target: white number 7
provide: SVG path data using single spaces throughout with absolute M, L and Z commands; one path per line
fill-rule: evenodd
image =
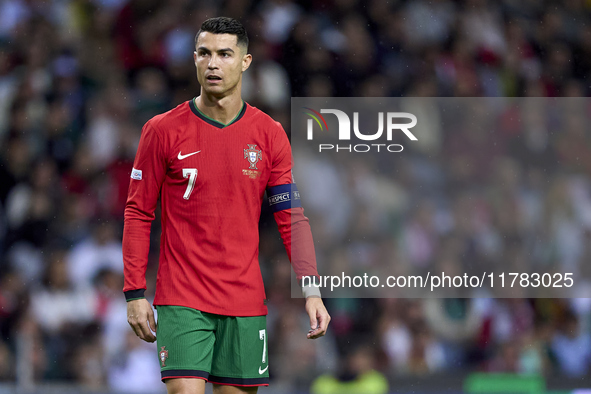
M 183 197 L 186 200 L 188 200 L 194 188 L 195 182 L 197 175 L 197 169 L 191 168 L 189 169 L 183 169 L 183 178 L 189 178 L 188 185 Z
M 263 340 L 264 344 L 262 357 L 262 361 L 263 365 L 265 363 L 266 345 L 266 330 L 264 329 L 260 330 L 259 331 L 259 336 L 260 340 Z

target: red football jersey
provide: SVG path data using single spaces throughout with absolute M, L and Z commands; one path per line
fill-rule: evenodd
M 258 259 L 259 232 L 258 227 L 263 197 L 267 187 L 292 183 L 292 157 L 289 141 L 281 125 L 260 110 L 245 103 L 236 118 L 226 126 L 202 114 L 192 100 L 149 120 L 143 129 L 133 168 L 126 207 L 123 246 L 125 277 L 124 290 L 128 299 L 142 295 L 146 286 L 145 275 L 149 246 L 150 227 L 159 196 L 162 209 L 162 228 L 155 305 L 180 305 L 211 313 L 234 316 L 253 316 L 266 314 L 265 295 Z M 286 248 L 291 259 L 291 230 L 295 242 L 303 243 L 308 251 L 306 261 L 292 262 L 297 275 L 317 275 L 316 265 L 308 222 L 299 207 L 275 213 Z M 291 212 L 297 213 L 299 218 L 292 223 Z

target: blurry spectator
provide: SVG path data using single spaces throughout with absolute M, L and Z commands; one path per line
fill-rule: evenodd
M 75 289 L 69 278 L 64 251 L 56 251 L 50 257 L 41 289 L 33 293 L 31 300 L 31 308 L 35 321 L 39 323 L 42 329 L 50 335 L 63 333 L 69 324 L 80 324 L 90 322 L 96 317 L 97 307 L 97 300 L 96 295 L 91 287 Z
M 281 109 L 287 106 L 290 98 L 289 94 L 290 90 L 288 75 L 283 67 L 271 59 L 268 53 L 270 48 L 263 43 L 256 42 L 249 45 L 249 51 L 255 60 L 249 69 L 249 72 L 243 74 L 243 99 L 252 105 L 257 106 L 263 106 L 263 108 L 276 108 Z
M 18 322 L 22 315 L 27 305 L 28 294 L 26 286 L 24 282 L 17 272 L 9 269 L 5 269 L 0 277 L 0 336 L 3 338 L 9 338 L 16 327 Z
M 444 43 L 449 37 L 450 31 L 457 14 L 455 10 L 456 5 L 452 2 L 447 0 L 440 0 L 430 1 L 420 0 L 418 1 L 408 2 L 404 12 L 407 17 L 405 28 L 409 43 L 415 47 L 420 46 L 425 46 Z
M 575 209 L 570 193 L 572 183 L 565 177 L 560 177 L 553 180 L 549 186 L 544 203 L 544 224 L 549 232 L 549 240 L 555 253 L 555 257 L 558 261 L 560 268 L 569 272 L 573 272 L 578 273 L 580 258 L 583 252 L 583 247 L 584 233 L 581 227 L 580 222 L 581 217 L 576 214 Z
M 68 366 L 72 370 L 74 380 L 82 387 L 87 390 L 98 390 L 105 388 L 106 378 L 106 373 L 103 362 L 104 354 L 100 339 L 100 333 L 101 327 L 96 324 L 89 324 L 81 329 L 77 334 L 76 342 L 71 355 Z
M 461 17 L 463 23 L 464 33 L 465 37 L 469 40 L 473 50 L 481 56 L 492 56 L 497 57 L 503 55 L 505 51 L 505 38 L 503 32 L 501 16 L 498 7 L 496 7 L 490 2 L 486 0 L 467 0 L 464 5 L 464 9 Z
M 154 0 L 130 0 L 119 11 L 115 25 L 114 33 L 116 42 L 116 48 L 120 63 L 126 71 L 134 72 L 144 67 L 158 67 L 164 65 L 164 52 L 162 42 L 162 34 L 169 27 L 168 18 L 160 11 L 161 4 Z
M 20 136 L 13 135 L 8 137 L 5 142 L 2 160 L 0 168 L 0 180 L 2 181 L 0 185 L 0 202 L 4 205 L 8 196 L 15 185 L 20 182 L 26 180 L 31 163 L 33 153 L 30 146 L 25 139 Z
M 26 368 L 19 372 L 26 376 L 21 376 L 24 384 L 29 386 L 48 377 L 46 372 L 53 367 L 61 371 L 63 376 L 67 375 L 65 364 L 50 355 L 43 337 L 43 333 L 38 325 L 31 316 L 26 316 L 18 323 L 18 328 L 11 339 L 15 342 L 15 348 L 18 353 L 15 357 L 18 366 Z M 56 377 L 50 375 L 49 378 Z
M 290 0 L 266 0 L 261 5 L 261 12 L 263 16 L 265 39 L 269 42 L 275 44 L 283 43 L 286 39 L 292 27 L 298 20 L 301 14 L 301 9 L 295 3 Z
M 513 342 L 508 342 L 502 344 L 498 349 L 498 354 L 494 356 L 489 365 L 486 371 L 499 373 L 501 372 L 506 373 L 515 373 L 519 372 L 519 354 L 520 350 L 517 343 Z
M 428 268 L 433 262 L 434 257 L 437 252 L 437 235 L 433 223 L 434 214 L 432 205 L 428 201 L 424 201 L 419 204 L 406 227 L 404 238 L 405 251 L 409 261 L 414 267 L 421 268 Z
M 94 279 L 94 286 L 97 296 L 97 321 L 100 322 L 103 328 L 102 333 L 102 345 L 106 363 L 110 364 L 113 359 L 119 357 L 120 353 L 124 351 L 126 344 L 126 336 L 129 330 L 129 325 L 127 321 L 127 306 L 125 300 L 120 297 L 120 292 L 123 285 L 123 277 L 121 273 L 108 268 L 103 268 L 98 273 Z
M 0 381 L 5 381 L 11 379 L 14 375 L 14 363 L 13 356 L 9 350 L 7 345 L 0 339 Z
M 55 207 L 59 191 L 56 187 L 58 180 L 58 173 L 54 162 L 47 157 L 35 164 L 28 182 L 22 182 L 13 187 L 7 198 L 6 205 L 8 224 L 11 233 L 8 237 L 9 242 L 25 241 L 37 247 L 43 246 L 46 241 L 51 220 L 55 217 Z
M 85 139 L 86 150 L 90 155 L 94 163 L 100 167 L 104 167 L 110 163 L 116 158 L 119 139 L 119 126 L 117 122 L 109 112 L 105 100 L 97 98 L 96 100 L 93 100 L 91 110 L 88 111 L 88 124 Z
M 519 372 L 526 374 L 536 374 L 541 375 L 547 372 L 550 366 L 549 349 L 549 340 L 548 335 L 552 333 L 551 328 L 547 323 L 540 323 L 536 325 L 535 330 L 525 333 L 521 339 L 521 351 L 519 361 Z
M 268 357 L 273 360 L 272 374 L 284 385 L 290 390 L 304 389 L 306 386 L 306 381 L 309 376 L 313 375 L 317 367 L 316 362 L 316 355 L 318 348 L 302 334 L 310 323 L 307 315 L 301 313 L 301 308 L 293 306 L 289 307 L 285 306 L 281 310 L 280 314 L 277 318 L 275 327 L 269 329 L 269 335 L 272 339 L 273 343 L 270 344 L 269 348 L 274 349 L 280 349 L 274 354 Z
M 8 269 L 4 269 L 4 271 L 0 270 L 0 381 L 5 380 L 13 380 L 16 372 L 15 363 L 15 350 L 17 340 L 16 335 L 28 308 L 28 300 L 29 296 L 24 282 L 16 271 Z
M 69 279 L 65 258 L 65 254 L 62 250 L 51 253 L 41 289 L 34 292 L 31 297 L 31 316 L 39 327 L 43 336 L 47 357 L 52 361 L 47 364 L 45 376 L 51 379 L 60 379 L 72 377 L 75 370 L 80 365 L 75 362 L 71 364 L 72 359 L 79 350 L 78 346 L 89 338 L 84 339 L 83 327 L 95 319 L 97 310 L 97 298 L 92 288 L 85 288 L 75 289 Z
M 96 214 L 96 197 L 91 191 L 93 177 L 96 173 L 97 167 L 89 151 L 93 148 L 88 148 L 84 146 L 79 146 L 73 156 L 72 161 L 62 176 L 62 183 L 68 194 L 78 196 L 86 201 L 89 212 L 86 212 L 87 217 Z
M 135 83 L 136 82 L 136 107 L 135 109 L 137 122 L 142 125 L 155 115 L 168 111 L 170 104 L 170 98 L 168 97 L 167 84 L 164 73 L 160 70 L 155 68 L 144 68 L 137 72 Z
M 374 369 L 374 358 L 373 349 L 366 345 L 356 345 L 354 350 L 343 360 L 342 373 L 336 376 L 327 375 L 323 375 L 317 378 L 312 384 L 310 391 L 314 394 L 355 394 L 359 393 L 374 394 L 386 394 L 388 391 L 388 382 L 384 375 Z
M 148 344 L 138 339 L 132 331 L 127 330 L 123 336 L 125 346 L 109 364 L 109 384 L 113 390 L 132 393 L 151 393 L 166 392 L 165 386 L 161 382 L 159 378 L 160 368 L 157 357 L 155 355 L 157 350 L 155 344 Z
M 560 370 L 568 376 L 580 377 L 588 374 L 591 363 L 591 338 L 588 332 L 582 332 L 579 320 L 574 313 L 569 312 L 565 315 L 559 331 L 555 334 L 552 340 L 552 351 L 557 360 Z
M 514 298 L 503 299 L 495 300 L 494 305 L 491 309 L 492 313 L 492 327 L 494 339 L 501 343 L 509 342 L 514 338 L 519 338 L 524 335 L 533 331 L 533 311 L 531 306 L 527 300 Z
M 92 285 L 92 280 L 99 271 L 106 268 L 122 273 L 123 271 L 122 249 L 121 242 L 117 237 L 116 229 L 114 223 L 108 221 L 104 221 L 95 224 L 92 234 L 73 248 L 67 257 L 69 278 L 74 286 L 81 289 L 90 288 Z
M 408 302 L 398 303 L 399 308 L 406 305 L 406 309 L 392 310 L 383 317 L 381 324 L 382 336 L 381 340 L 389 360 L 391 371 L 400 374 L 414 374 L 418 375 L 436 372 L 445 366 L 446 361 L 443 347 L 433 335 L 425 323 L 421 304 L 417 302 Z M 405 311 L 403 315 L 398 317 L 401 311 Z
M 470 347 L 474 345 L 480 330 L 482 330 L 483 319 L 480 315 L 478 308 L 477 301 L 469 299 L 440 299 L 430 298 L 424 302 L 424 312 L 426 321 L 435 338 L 439 339 L 446 362 L 462 365 L 467 360 Z
M 10 37 L 19 26 L 23 22 L 30 17 L 31 11 L 24 0 L 9 0 L 2 3 L 0 7 L 0 13 L 1 17 L 0 22 L 1 29 L 0 30 L 0 36 L 4 39 Z
M 446 364 L 445 356 L 443 348 L 437 338 L 432 334 L 427 325 L 422 322 L 412 327 L 412 346 L 410 350 L 409 363 L 409 370 L 412 374 L 419 375 L 434 373 L 439 371 L 445 368 Z

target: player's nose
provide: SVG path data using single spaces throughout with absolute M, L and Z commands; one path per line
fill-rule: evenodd
M 211 69 L 216 69 L 220 67 L 218 65 L 219 57 L 215 54 L 211 56 L 208 64 L 208 68 Z

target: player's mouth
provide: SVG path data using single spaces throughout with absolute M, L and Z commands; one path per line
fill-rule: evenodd
M 222 78 L 216 75 L 210 75 L 206 77 L 207 81 L 211 83 L 218 83 L 222 81 Z

